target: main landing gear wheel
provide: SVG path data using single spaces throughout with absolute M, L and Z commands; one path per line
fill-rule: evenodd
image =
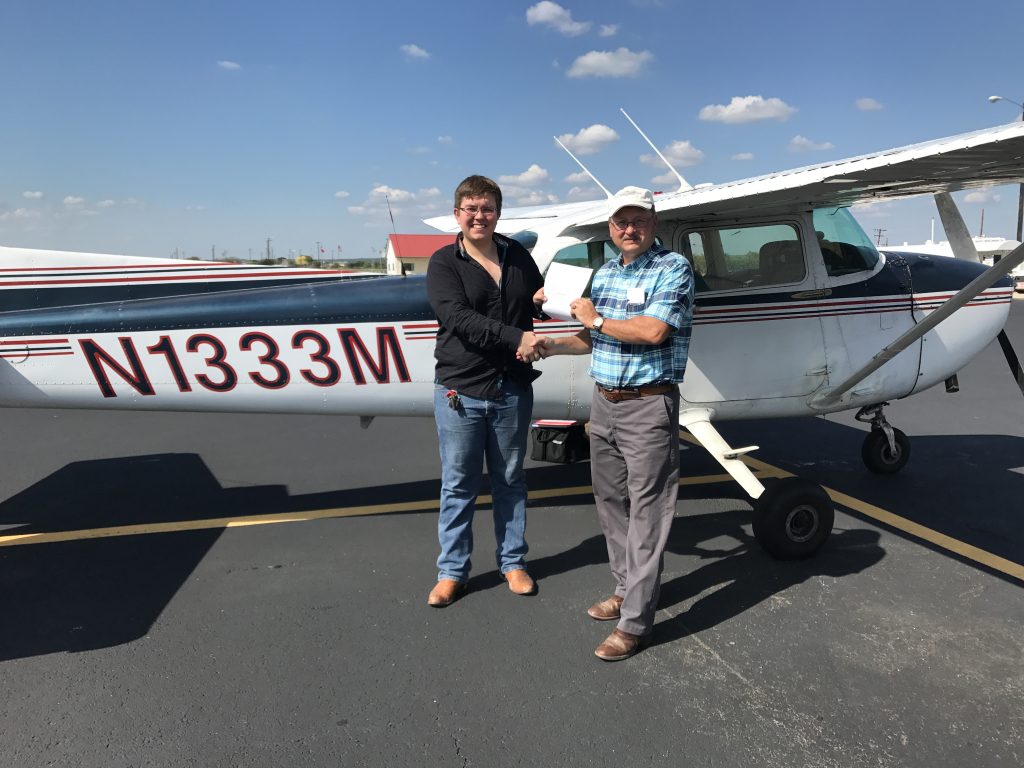
M 789 477 L 769 485 L 754 505 L 753 532 L 758 543 L 773 557 L 785 560 L 810 557 L 824 544 L 831 532 L 834 522 L 834 507 L 826 491 L 820 486 L 797 477 Z
M 906 464 L 910 456 L 910 441 L 904 432 L 896 428 L 891 428 L 893 441 L 891 446 L 885 431 L 881 429 L 872 429 L 865 438 L 862 447 L 861 455 L 865 465 L 872 472 L 878 474 L 893 474 L 901 470 Z

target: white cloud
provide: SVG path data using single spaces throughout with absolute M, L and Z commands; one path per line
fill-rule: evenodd
M 437 137 L 437 142 L 443 144 L 451 144 L 453 141 L 453 137 L 449 135 L 442 135 Z
M 589 187 L 583 187 L 575 186 L 570 189 L 567 194 L 567 201 L 574 202 L 604 199 L 605 195 L 593 183 Z
M 883 109 L 883 105 L 873 98 L 867 97 L 857 99 L 855 103 L 857 108 L 862 111 L 875 111 Z
M 745 161 L 754 159 L 754 154 L 750 152 L 742 152 L 732 155 L 731 158 L 732 160 Z
M 544 0 L 527 9 L 526 18 L 529 25 L 543 25 L 552 27 L 562 34 L 571 37 L 583 34 L 589 30 L 592 22 L 579 22 L 572 19 L 571 12 L 556 3 Z
M 536 164 L 532 164 L 527 170 L 522 173 L 515 175 L 505 175 L 499 176 L 498 181 L 501 184 L 505 184 L 523 186 L 535 186 L 545 182 L 550 179 L 548 172 Z
M 649 51 L 633 52 L 623 46 L 613 52 L 603 51 L 591 51 L 577 58 L 573 63 L 567 73 L 567 77 L 634 77 L 639 75 L 647 63 L 653 59 L 653 55 Z
M 65 206 L 75 206 L 80 205 L 86 201 L 83 197 L 69 195 L 64 198 L 63 202 Z
M 199 204 L 190 204 L 185 206 L 185 210 L 191 212 L 201 212 L 206 210 L 206 206 Z
M 669 184 L 678 185 L 678 180 L 674 174 L 670 172 L 665 173 L 651 178 L 651 183 L 656 187 Z
M 971 192 L 963 197 L 963 203 L 995 203 L 1000 202 L 1000 195 L 989 189 L 979 189 Z
M 797 110 L 776 97 L 765 99 L 761 95 L 755 96 L 751 95 L 744 97 L 733 97 L 728 105 L 709 105 L 702 108 L 699 113 L 699 120 L 728 123 L 744 123 L 762 120 L 774 120 L 785 121 Z
M 580 130 L 577 134 L 564 134 L 557 137 L 570 151 L 578 155 L 585 155 L 594 154 L 601 151 L 620 137 L 611 127 L 601 124 L 595 124 Z
M 238 71 L 242 69 L 242 67 L 239 63 L 229 60 L 218 60 L 217 64 L 220 68 L 231 71 Z
M 689 141 L 675 141 L 667 147 L 662 149 L 662 153 L 673 167 L 690 166 L 700 163 L 704 158 L 704 152 L 692 146 Z M 644 163 L 655 168 L 663 166 L 662 160 L 655 155 L 642 155 L 639 159 Z
M 37 219 L 41 217 L 41 212 L 37 210 L 24 208 L 19 208 L 12 211 L 0 211 L 0 221 L 12 219 L 28 220 L 33 219 Z
M 538 190 L 522 191 L 517 190 L 518 194 L 512 194 L 514 204 L 520 206 L 528 206 L 546 204 L 553 204 L 559 202 L 558 196 L 551 193 L 546 193 Z
M 110 208 L 115 206 L 116 202 L 111 199 L 107 199 L 100 201 L 96 204 L 97 208 Z
M 334 196 L 339 199 L 344 199 L 350 197 L 350 193 L 348 191 L 340 190 L 334 193 Z
M 430 58 L 430 53 L 417 45 L 413 44 L 400 45 L 400 50 L 410 59 L 426 59 Z
M 573 184 L 588 183 L 593 182 L 589 175 L 582 171 L 570 174 L 564 178 L 564 182 Z
M 600 26 L 599 33 L 599 37 L 613 37 L 618 31 L 621 25 L 613 24 L 605 24 Z
M 411 201 L 414 197 L 413 193 L 409 191 L 397 188 L 392 188 L 386 185 L 380 184 L 372 189 L 370 193 L 371 198 L 375 198 L 382 200 L 386 198 L 394 202 L 402 202 Z
M 415 154 L 420 155 L 427 154 L 431 152 L 431 148 L 423 146 L 417 146 L 408 149 L 407 151 L 411 154 Z
M 816 143 L 800 135 L 796 135 L 790 142 L 788 146 L 789 151 L 796 152 L 820 151 L 833 149 L 834 145 L 830 142 Z
M 41 199 L 43 196 L 43 192 L 39 191 L 22 191 L 22 197 L 26 199 Z
M 349 214 L 358 215 L 363 215 L 368 212 L 366 206 L 348 206 L 347 210 Z

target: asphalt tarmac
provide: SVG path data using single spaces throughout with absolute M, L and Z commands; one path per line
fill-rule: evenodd
M 355 418 L 3 410 L 0 481 L 0 714 L 3 766 L 776 766 L 1015 766 L 1024 763 L 1024 403 L 994 344 L 961 372 L 958 395 L 935 389 L 887 408 L 889 420 L 912 437 L 912 458 L 898 476 L 873 476 L 860 461 L 864 429 L 851 415 L 720 425 L 732 445 L 755 444 L 761 474 L 795 473 L 826 486 L 838 501 L 834 535 L 814 559 L 798 562 L 772 561 L 751 539 L 748 501 L 703 451 L 684 442 L 681 498 L 665 561 L 662 596 L 653 646 L 625 663 L 602 663 L 592 652 L 611 627 L 589 620 L 584 609 L 613 588 L 589 490 L 589 465 L 530 465 L 530 570 L 541 586 L 537 597 L 514 597 L 496 576 L 488 510 L 478 513 L 471 593 L 446 610 L 431 609 L 424 600 L 435 578 L 438 461 L 432 420 L 379 419 L 363 431 Z M 1024 355 L 1024 302 L 1016 301 L 1006 331 Z M 8 537 L 38 533 L 27 545 Z

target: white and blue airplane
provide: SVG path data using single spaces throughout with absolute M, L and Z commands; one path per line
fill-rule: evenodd
M 1023 246 L 989 269 L 978 263 L 950 191 L 1024 181 L 1024 124 L 1016 123 L 943 139 L 730 183 L 691 188 L 680 175 L 680 189 L 657 198 L 659 240 L 692 260 L 697 281 L 696 308 L 680 421 L 754 500 L 754 535 L 767 551 L 780 558 L 807 557 L 823 544 L 832 529 L 834 510 L 824 488 L 795 477 L 764 487 L 741 458 L 756 447 L 733 448 L 715 430 L 716 421 L 829 413 L 852 409 L 872 425 L 861 454 L 873 472 L 898 472 L 909 456 L 910 440 L 886 421 L 883 406 L 941 383 L 954 390 L 956 373 L 1003 331 L 1014 290 L 1006 274 L 1024 259 Z M 326 271 L 0 248 L 0 406 L 17 407 L 354 414 L 367 424 L 376 415 L 432 416 L 433 342 L 439 327 L 427 301 L 423 276 L 354 280 Z M 603 201 L 504 211 L 498 229 L 526 243 L 543 272 L 554 262 L 596 267 L 613 257 Z M 900 198 L 932 193 L 959 259 L 879 253 L 847 210 L 856 203 Z M 537 364 L 544 373 L 535 385 L 535 417 L 580 420 L 587 419 L 592 389 L 586 358 L 555 357 Z M 582 326 L 572 321 L 542 321 L 539 334 L 575 334 Z M 454 233 L 453 216 L 426 222 Z

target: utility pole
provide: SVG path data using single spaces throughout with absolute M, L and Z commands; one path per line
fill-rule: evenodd
M 216 261 L 215 246 L 216 245 L 211 245 L 211 261 Z
M 887 230 L 883 228 L 876 228 L 875 232 L 876 236 L 876 245 L 880 247 L 882 236 Z
M 266 259 L 269 261 L 271 258 L 271 250 L 270 246 L 271 242 L 271 238 L 268 237 L 266 240 Z

